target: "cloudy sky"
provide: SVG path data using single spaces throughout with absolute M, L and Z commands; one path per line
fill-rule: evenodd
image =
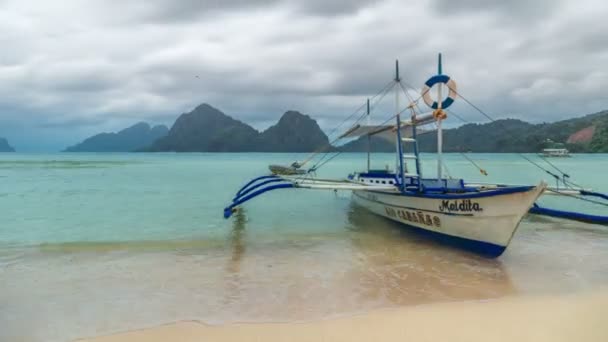
M 457 81 L 462 94 L 496 117 L 516 117 L 535 122 L 551 121 L 608 109 L 608 0 L 549 1 L 545 0 L 517 0 L 505 1 L 469 0 L 458 1 L 438 0 L 143 0 L 72 0 L 52 1 L 0 0 L 0 133 L 20 151 L 57 151 L 93 133 L 118 130 L 139 121 L 171 125 L 178 115 L 205 101 L 261 130 L 271 124 L 287 109 L 296 109 L 311 115 L 327 130 L 392 78 L 394 59 L 399 58 L 404 80 L 417 87 L 436 71 L 436 53 L 444 53 L 444 71 Z M 483 120 L 460 102 L 453 108 L 470 121 Z

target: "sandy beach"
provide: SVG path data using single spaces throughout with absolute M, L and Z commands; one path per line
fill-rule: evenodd
M 536 341 L 608 341 L 608 327 L 605 320 L 608 315 L 608 289 L 586 293 L 546 297 L 513 297 L 487 301 L 443 303 L 381 310 L 355 316 L 301 323 L 237 324 L 211 326 L 196 322 L 181 322 L 152 328 L 81 340 L 91 342 L 155 342 L 168 341 L 183 342 L 206 341 L 396 341 Z

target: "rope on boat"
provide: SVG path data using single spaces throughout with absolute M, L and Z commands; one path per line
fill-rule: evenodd
M 411 97 L 400 80 L 399 85 L 403 92 L 410 102 L 410 103 L 406 109 L 410 107 L 415 114 L 414 106 L 415 107 L 417 107 L 419 113 L 423 112 L 422 111 L 419 106 L 418 104 L 419 102 L 423 97 L 430 89 L 424 92 L 415 100 Z
M 331 152 L 326 153 L 322 156 L 320 160 L 315 163 L 310 169 L 312 173 L 317 170 L 322 166 L 342 153 L 342 151 L 338 150 L 329 159 L 325 160 L 327 156 L 331 154 Z M 395 85 L 394 81 L 391 81 L 388 85 L 383 88 L 381 97 L 372 105 L 370 107 L 370 114 L 375 107 L 379 104 L 388 93 Z M 365 113 L 357 119 L 353 124 L 353 127 L 366 117 L 367 113 Z M 336 142 L 343 138 L 339 136 L 331 142 L 329 146 L 332 146 Z M 381 93 L 377 93 L 373 98 L 372 96 L 372 102 L 379 94 Z M 359 107 L 358 111 L 363 107 Z M 313 158 L 309 158 L 308 161 Z
M 401 89 L 406 96 L 411 102 L 410 106 L 414 112 L 413 106 L 416 106 L 419 112 L 422 112 L 418 104 L 419 100 L 424 97 L 425 94 L 431 90 L 427 88 L 417 100 L 413 100 L 409 95 L 407 91 L 401 82 L 400 83 Z M 457 152 L 464 158 L 471 163 L 474 167 L 478 169 L 483 176 L 488 176 L 488 172 L 467 156 L 462 152 Z M 469 123 L 458 115 L 457 115 L 450 110 L 446 110 L 465 123 Z M 444 169 L 449 173 L 446 163 L 443 164 Z M 412 86 L 404 82 L 406 86 L 410 88 L 416 90 Z
M 518 153 L 518 155 L 532 164 L 538 168 L 542 170 L 553 177 L 558 181 L 562 181 L 567 187 L 569 183 L 580 188 L 580 186 L 573 182 L 565 179 L 570 178 L 570 176 L 560 169 L 552 163 L 546 160 L 543 156 L 538 156 L 546 162 L 561 174 L 560 176 L 548 170 L 521 153 Z M 497 121 L 474 104 L 461 94 L 454 89 L 447 87 L 452 90 L 468 104 L 481 114 L 494 123 L 497 123 L 505 132 L 509 133 L 509 131 L 501 122 Z
M 536 204 L 530 211 L 537 214 L 574 219 L 592 222 L 606 222 L 607 217 L 594 215 L 590 215 L 551 209 L 541 207 Z M 538 156 L 556 170 L 561 173 L 561 177 L 533 161 L 522 153 L 518 153 L 518 155 L 529 162 L 550 175 L 555 178 L 557 182 L 562 181 L 565 186 L 573 189 L 572 184 L 580 189 L 583 188 L 570 180 L 570 176 L 545 158 L 541 156 Z M 593 196 L 608 200 L 608 195 L 596 192 L 583 190 L 579 190 L 579 195 L 565 193 L 557 190 L 547 189 L 545 190 L 563 196 L 569 197 L 586 202 L 608 207 L 608 203 L 583 197 L 584 196 Z M 457 93 L 463 100 L 491 121 L 498 124 L 505 132 L 510 133 L 501 123 L 495 120 L 460 94 Z M 451 111 L 451 113 L 462 121 L 466 123 L 468 122 Z M 465 158 L 467 157 L 461 153 Z
M 579 192 L 581 196 L 577 195 L 573 194 L 565 193 L 555 190 L 549 189 L 545 190 L 562 196 L 564 196 L 571 197 L 579 200 L 591 203 L 608 207 L 608 203 L 583 197 L 582 196 L 595 196 L 603 198 L 608 200 L 608 195 L 603 194 L 599 193 L 582 190 L 579 191 Z
M 475 167 L 476 167 L 481 174 L 485 176 L 488 176 L 488 172 L 465 154 L 464 152 L 458 152 L 458 153 Z M 452 110 L 445 110 L 447 111 L 452 115 L 454 116 L 463 122 L 467 124 L 470 123 Z
M 331 141 L 327 144 L 319 148 L 311 153 L 300 165 L 302 166 L 312 160 L 317 155 L 322 153 L 332 146 L 336 142 L 342 138 L 338 137 Z M 331 137 L 342 125 L 350 120 L 361 110 L 366 107 L 366 102 L 359 107 L 344 120 L 341 122 L 328 133 L 328 137 Z M 392 88 L 394 81 L 390 81 L 377 93 L 371 98 L 373 102 L 375 98 L 381 94 L 383 94 L 382 97 L 384 97 L 388 91 Z M 364 112 L 355 122 L 355 124 L 361 121 L 366 115 Z
M 382 126 L 394 119 L 397 115 L 401 115 L 409 109 L 413 109 L 413 105 L 417 106 L 419 111 L 421 111 L 418 106 L 418 102 L 422 99 L 425 94 L 431 90 L 429 89 L 424 92 L 415 100 L 412 99 L 407 92 L 402 83 L 402 79 L 400 79 L 399 82 L 392 81 L 373 97 L 372 96 L 372 101 L 380 94 L 382 93 L 382 95 L 370 108 L 370 112 L 377 106 L 394 86 L 398 84 L 404 92 L 406 96 L 411 102 L 409 105 L 399 112 L 392 115 L 379 125 Z M 342 151 L 338 151 L 332 156 L 326 160 L 324 159 L 331 153 L 325 153 L 323 157 L 310 169 L 314 172 L 331 160 L 333 159 L 342 153 Z M 365 117 L 368 113 L 365 113 L 360 117 L 353 123 L 353 127 Z M 330 135 L 340 126 L 354 115 L 354 112 L 348 119 L 343 121 L 338 127 L 330 132 Z M 330 143 L 331 146 L 342 138 L 338 137 Z M 356 109 L 355 113 L 362 109 L 364 105 Z M 308 161 L 313 158 L 310 158 L 305 161 Z
M 461 152 L 460 153 L 461 155 L 474 166 L 479 170 L 482 175 L 487 176 L 488 176 L 488 172 L 484 169 L 482 168 L 474 161 L 465 154 Z

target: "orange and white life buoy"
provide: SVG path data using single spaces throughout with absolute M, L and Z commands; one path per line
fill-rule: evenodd
M 430 107 L 434 109 L 439 109 L 439 103 L 431 98 L 430 89 L 436 84 L 441 83 L 446 85 L 449 90 L 447 98 L 441 102 L 441 108 L 445 109 L 452 105 L 455 100 L 457 96 L 457 86 L 454 80 L 452 80 L 449 76 L 445 75 L 435 75 L 426 81 L 424 86 L 422 90 L 422 96 L 425 103 Z

